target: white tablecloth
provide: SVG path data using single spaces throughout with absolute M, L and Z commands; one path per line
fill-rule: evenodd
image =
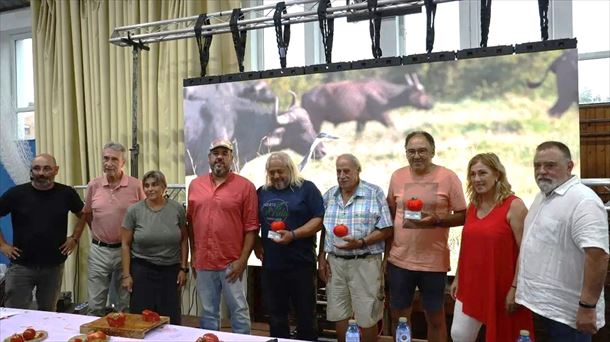
M 61 313 L 48 312 L 33 310 L 24 310 L 0 308 L 0 341 L 15 333 L 20 333 L 28 327 L 32 327 L 37 330 L 44 330 L 48 332 L 49 336 L 45 341 L 54 342 L 66 342 L 73 336 L 80 334 L 80 325 L 93 321 L 98 317 Z M 145 341 L 193 342 L 200 336 L 208 332 L 211 332 L 217 335 L 221 341 L 228 342 L 263 342 L 268 341 L 271 337 L 266 337 L 228 333 L 174 325 L 164 325 L 146 334 Z M 140 340 L 112 336 L 110 341 L 142 341 Z M 285 340 L 279 339 L 279 341 L 288 341 L 295 342 L 292 340 Z M 15 313 L 15 314 L 8 317 L 4 316 Z

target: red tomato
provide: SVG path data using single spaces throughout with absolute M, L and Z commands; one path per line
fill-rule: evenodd
M 73 342 L 82 342 L 86 342 L 82 340 L 84 339 L 81 338 L 75 337 L 77 338 L 73 338 Z
M 110 327 L 120 327 L 124 326 L 126 320 L 126 316 L 124 313 L 120 312 L 118 313 L 111 313 L 106 316 L 106 318 L 107 322 Z
M 10 342 L 23 342 L 25 341 L 24 337 L 20 334 L 13 334 L 9 339 Z
M 22 334 L 23 338 L 26 340 L 31 340 L 35 338 L 36 336 L 36 330 L 32 328 L 27 328 Z
M 282 221 L 273 221 L 270 226 L 273 231 L 275 231 L 286 230 L 286 226 L 284 222 Z
M 106 334 L 102 331 L 95 331 L 97 332 L 89 333 L 87 336 L 87 342 L 102 342 L 107 340 L 107 338 Z
M 422 200 L 415 197 L 414 197 L 409 200 L 406 201 L 406 206 L 409 211 L 412 211 L 417 212 L 422 210 L 424 204 Z
M 155 322 L 160 321 L 160 317 L 159 314 L 151 310 L 146 309 L 142 311 L 142 314 L 144 321 L 151 322 Z
M 334 235 L 338 237 L 344 237 L 344 236 L 348 235 L 348 228 L 347 226 L 343 224 L 338 224 L 340 225 L 335 226 L 333 230 Z
M 202 336 L 203 338 L 203 342 L 220 342 L 218 336 L 212 333 L 207 333 Z

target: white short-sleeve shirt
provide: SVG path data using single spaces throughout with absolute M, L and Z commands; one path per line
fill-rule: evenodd
M 549 194 L 539 193 L 535 199 L 526 217 L 519 259 L 519 272 L 516 295 L 516 302 L 545 317 L 576 328 L 576 319 L 583 282 L 585 256 L 584 247 L 597 247 L 608 253 L 609 248 L 608 221 L 607 213 L 599 197 L 589 188 L 581 183 L 579 177 L 574 176 Z M 602 291 L 596 307 L 597 327 L 601 328 L 604 324 L 604 295 Z

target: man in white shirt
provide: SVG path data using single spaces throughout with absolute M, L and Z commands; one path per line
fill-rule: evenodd
M 579 178 L 571 174 L 574 164 L 568 147 L 561 142 L 549 141 L 541 144 L 535 149 L 534 168 L 536 181 L 541 191 L 536 197 L 525 220 L 524 236 L 521 245 L 517 283 L 516 299 L 517 303 L 524 305 L 537 314 L 542 327 L 541 331 L 545 331 L 550 341 L 591 341 L 591 336 L 604 325 L 604 303 L 603 288 L 608 266 L 608 217 L 600 198 L 590 189 L 581 183 Z

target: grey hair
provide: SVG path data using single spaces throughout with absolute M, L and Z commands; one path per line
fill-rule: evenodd
M 109 142 L 104 145 L 104 146 L 102 150 L 110 149 L 115 151 L 117 152 L 121 152 L 122 154 L 123 160 L 125 160 L 125 156 L 126 148 L 120 143 L 112 141 Z
M 154 180 L 165 188 L 167 187 L 167 184 L 165 176 L 161 171 L 156 170 L 152 170 L 145 173 L 142 179 L 142 183 L 144 187 L 144 185 L 145 181 L 150 178 Z
M 345 154 L 339 155 L 336 160 L 338 161 L 340 159 L 346 159 L 350 161 L 356 168 L 358 172 L 361 172 L 362 170 L 361 164 L 357 157 L 352 154 L 347 153 Z
M 273 152 L 268 158 L 266 163 L 265 170 L 268 171 L 271 159 L 278 159 L 288 169 L 289 175 L 289 186 L 293 187 L 300 187 L 303 183 L 304 179 L 300 175 L 299 171 L 294 162 L 287 153 L 283 152 Z M 263 188 L 266 189 L 272 187 L 272 183 L 267 171 L 266 178 L 266 182 Z

